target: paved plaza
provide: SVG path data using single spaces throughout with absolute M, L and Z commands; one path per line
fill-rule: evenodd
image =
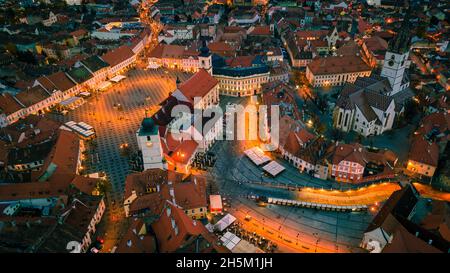
M 51 115 L 56 119 L 63 122 L 73 120 L 77 122 L 83 121 L 93 126 L 96 131 L 97 137 L 94 141 L 95 145 L 90 145 L 87 160 L 87 173 L 105 171 L 111 183 L 114 200 L 121 202 L 126 177 L 130 172 L 127 158 L 120 155 L 120 144 L 128 143 L 133 151 L 137 151 L 136 133 L 144 116 L 146 110 L 151 110 L 151 107 L 159 104 L 175 89 L 177 76 L 183 81 L 189 78 L 190 74 L 181 72 L 173 71 L 169 73 L 162 69 L 154 70 L 147 70 L 135 69 L 129 71 L 126 79 L 114 85 L 106 91 L 88 99 L 88 102 L 66 115 Z

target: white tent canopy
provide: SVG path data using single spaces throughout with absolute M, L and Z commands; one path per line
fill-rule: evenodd
M 115 83 L 119 82 L 127 77 L 122 75 L 118 75 L 116 76 L 111 79 L 110 80 L 110 81 Z
M 275 177 L 276 176 L 280 173 L 286 169 L 280 164 L 275 161 L 271 161 L 271 162 L 264 166 L 263 169 L 270 174 Z
M 249 149 L 243 152 L 245 153 L 247 157 L 249 157 L 252 162 L 258 166 L 263 164 L 271 160 L 267 155 L 265 155 L 263 151 L 258 147 L 254 147 L 250 149 Z
M 221 238 L 221 242 L 222 241 L 224 246 L 225 246 L 230 250 L 231 250 L 242 240 L 234 234 L 230 232 L 226 232 Z
M 108 81 L 105 81 L 101 83 L 98 88 L 100 90 L 104 90 L 108 88 L 112 85 L 112 83 Z
M 228 214 L 225 216 L 215 224 L 214 229 L 215 229 L 221 232 L 224 230 L 233 223 L 236 219 L 233 215 L 229 214 Z

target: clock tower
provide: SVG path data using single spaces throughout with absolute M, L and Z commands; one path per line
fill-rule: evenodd
M 405 73 L 406 66 L 408 59 L 409 55 L 410 43 L 410 33 L 409 26 L 410 10 L 408 9 L 405 17 L 401 27 L 398 32 L 396 36 L 389 44 L 388 49 L 385 56 L 383 67 L 381 72 L 381 76 L 385 77 L 389 80 L 392 90 L 389 95 L 391 96 L 403 90 L 409 86 L 409 81 Z

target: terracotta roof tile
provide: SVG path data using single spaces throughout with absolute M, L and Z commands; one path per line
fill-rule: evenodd
M 40 102 L 45 100 L 51 96 L 42 87 L 38 85 L 36 86 L 31 88 L 27 90 L 21 91 L 18 95 L 17 93 L 16 97 L 21 103 L 27 107 L 33 106 L 34 105 Z
M 3 93 L 1 94 L 0 95 L 0 113 L 4 113 L 7 115 L 13 114 L 14 113 L 22 109 L 24 107 L 23 106 L 19 104 L 11 94 L 7 93 Z
M 352 73 L 356 72 L 360 72 L 371 71 L 371 68 L 358 56 L 332 56 L 324 58 L 317 58 L 307 65 L 309 69 L 314 75 L 331 74 Z
M 105 54 L 101 56 L 102 59 L 112 67 L 125 61 L 133 57 L 134 55 L 133 51 L 127 46 L 125 45 L 118 48 L 109 51 Z
M 203 97 L 215 87 L 219 82 L 213 77 L 204 69 L 200 69 L 200 70 L 186 81 L 180 84 L 179 89 L 188 99 L 192 100 L 196 97 Z

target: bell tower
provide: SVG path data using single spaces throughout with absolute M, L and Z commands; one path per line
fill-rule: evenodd
M 396 37 L 389 43 L 388 49 L 385 56 L 383 67 L 381 72 L 381 76 L 385 77 L 389 80 L 392 90 L 389 95 L 393 95 L 401 91 L 409 86 L 409 82 L 405 76 L 406 63 L 408 59 L 410 46 L 410 31 L 409 27 L 410 9 L 407 9 L 406 15 L 398 32 Z
M 206 41 L 203 41 L 203 44 L 201 48 L 200 49 L 200 54 L 198 55 L 199 63 L 199 68 L 203 68 L 204 69 L 211 75 L 212 75 L 212 55 L 209 50 L 209 49 L 206 44 Z

